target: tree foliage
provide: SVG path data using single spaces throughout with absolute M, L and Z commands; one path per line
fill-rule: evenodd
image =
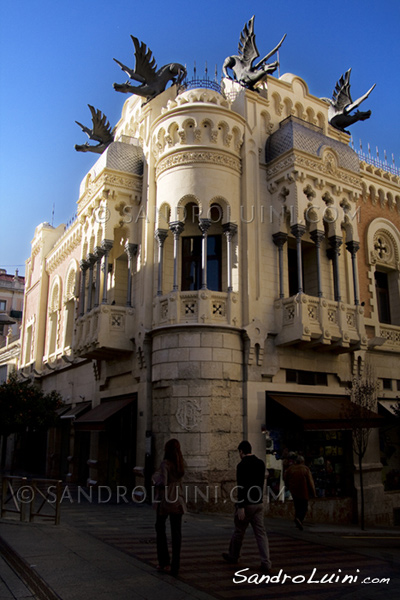
M 13 373 L 6 382 L 0 385 L 0 433 L 6 436 L 18 432 L 28 430 L 45 430 L 55 424 L 57 417 L 56 410 L 63 405 L 61 396 L 55 390 L 45 394 L 40 388 L 30 381 L 19 381 L 17 374 Z

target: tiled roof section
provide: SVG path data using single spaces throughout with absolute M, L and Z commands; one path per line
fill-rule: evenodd
M 297 149 L 307 153 L 313 156 L 320 156 L 322 150 L 328 147 L 332 148 L 338 156 L 338 166 L 354 172 L 359 173 L 359 160 L 357 154 L 347 145 L 324 135 L 321 128 L 293 116 L 291 116 L 280 123 L 280 128 L 268 138 L 266 146 L 266 162 L 268 163 L 291 149 Z

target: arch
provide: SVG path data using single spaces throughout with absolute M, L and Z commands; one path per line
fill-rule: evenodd
M 61 303 L 61 294 L 62 284 L 60 276 L 56 275 L 52 283 L 49 296 L 49 311 L 55 311 L 60 309 Z
M 74 258 L 70 263 L 67 270 L 67 274 L 65 280 L 65 286 L 64 300 L 67 301 L 78 296 L 78 279 L 79 267 L 77 262 Z
M 283 106 L 281 102 L 281 97 L 278 92 L 273 92 L 272 97 L 274 103 L 274 107 L 275 113 L 279 116 L 281 116 Z
M 303 120 L 305 120 L 305 112 L 303 104 L 299 102 L 296 102 L 295 107 L 295 115 L 299 118 Z
M 323 131 L 324 134 L 326 134 L 326 120 L 325 115 L 320 112 L 318 112 L 317 115 L 317 121 L 318 127 L 320 127 Z
M 213 205 L 217 205 L 221 207 L 222 213 L 221 224 L 227 223 L 230 222 L 231 216 L 231 208 L 229 203 L 224 197 L 220 196 L 214 196 L 210 201 L 208 205 L 209 210 Z
M 171 220 L 171 206 L 167 202 L 163 202 L 157 211 L 156 226 L 157 229 L 164 229 L 168 228 L 168 225 Z
M 313 108 L 312 107 L 308 107 L 306 111 L 307 117 L 307 121 L 312 124 L 316 124 L 315 112 Z
M 294 112 L 293 107 L 293 103 L 291 99 L 287 97 L 285 97 L 283 102 L 285 107 L 286 117 L 287 117 L 291 116 Z

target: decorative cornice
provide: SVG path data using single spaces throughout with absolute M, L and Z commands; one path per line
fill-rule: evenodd
M 60 244 L 57 244 L 52 250 L 50 256 L 46 260 L 46 271 L 50 274 L 65 260 L 69 258 L 73 251 L 81 244 L 82 238 L 82 232 L 81 228 L 77 223 L 77 228 L 71 229 L 70 235 L 63 239 Z
M 319 174 L 323 174 L 330 178 L 333 178 L 353 187 L 359 190 L 362 188 L 361 177 L 352 174 L 338 167 L 332 170 L 332 163 L 329 161 L 324 161 L 321 159 L 308 157 L 292 153 L 278 161 L 269 168 L 267 168 L 267 179 L 272 179 L 289 168 L 296 167 L 311 170 Z
M 191 165 L 201 163 L 211 164 L 213 165 L 227 167 L 240 174 L 241 172 L 241 161 L 237 158 L 222 152 L 206 150 L 186 150 L 176 152 L 160 160 L 156 168 L 156 177 L 157 177 L 166 170 L 179 166 Z
M 131 175 L 124 174 L 108 170 L 103 170 L 97 178 L 89 183 L 86 189 L 79 199 L 79 206 L 78 210 L 79 216 L 88 206 L 90 202 L 104 186 L 109 186 L 122 189 L 126 191 L 141 193 L 142 191 L 142 176 L 137 174 Z

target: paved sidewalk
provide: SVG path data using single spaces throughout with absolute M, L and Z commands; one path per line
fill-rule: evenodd
M 266 520 L 276 581 L 259 581 L 259 556 L 251 529 L 246 533 L 241 562 L 237 565 L 226 564 L 220 556 L 227 549 L 232 529 L 232 516 L 211 514 L 187 514 L 184 518 L 181 574 L 178 579 L 156 572 L 155 513 L 149 505 L 123 504 L 71 503 L 64 499 L 61 512 L 61 524 L 57 526 L 47 523 L 22 523 L 8 519 L 0 519 L 0 537 L 10 550 L 18 556 L 21 565 L 14 566 L 29 586 L 36 577 L 35 596 L 4 595 L 4 598 L 27 598 L 74 600 L 156 600 L 225 599 L 304 598 L 308 600 L 333 600 L 350 598 L 369 600 L 400 596 L 400 529 L 375 529 L 361 532 L 359 528 L 310 525 L 302 532 L 297 531 L 292 523 L 281 520 Z M 367 577 L 381 581 L 368 585 L 361 582 Z M 344 574 L 352 578 L 342 583 Z

